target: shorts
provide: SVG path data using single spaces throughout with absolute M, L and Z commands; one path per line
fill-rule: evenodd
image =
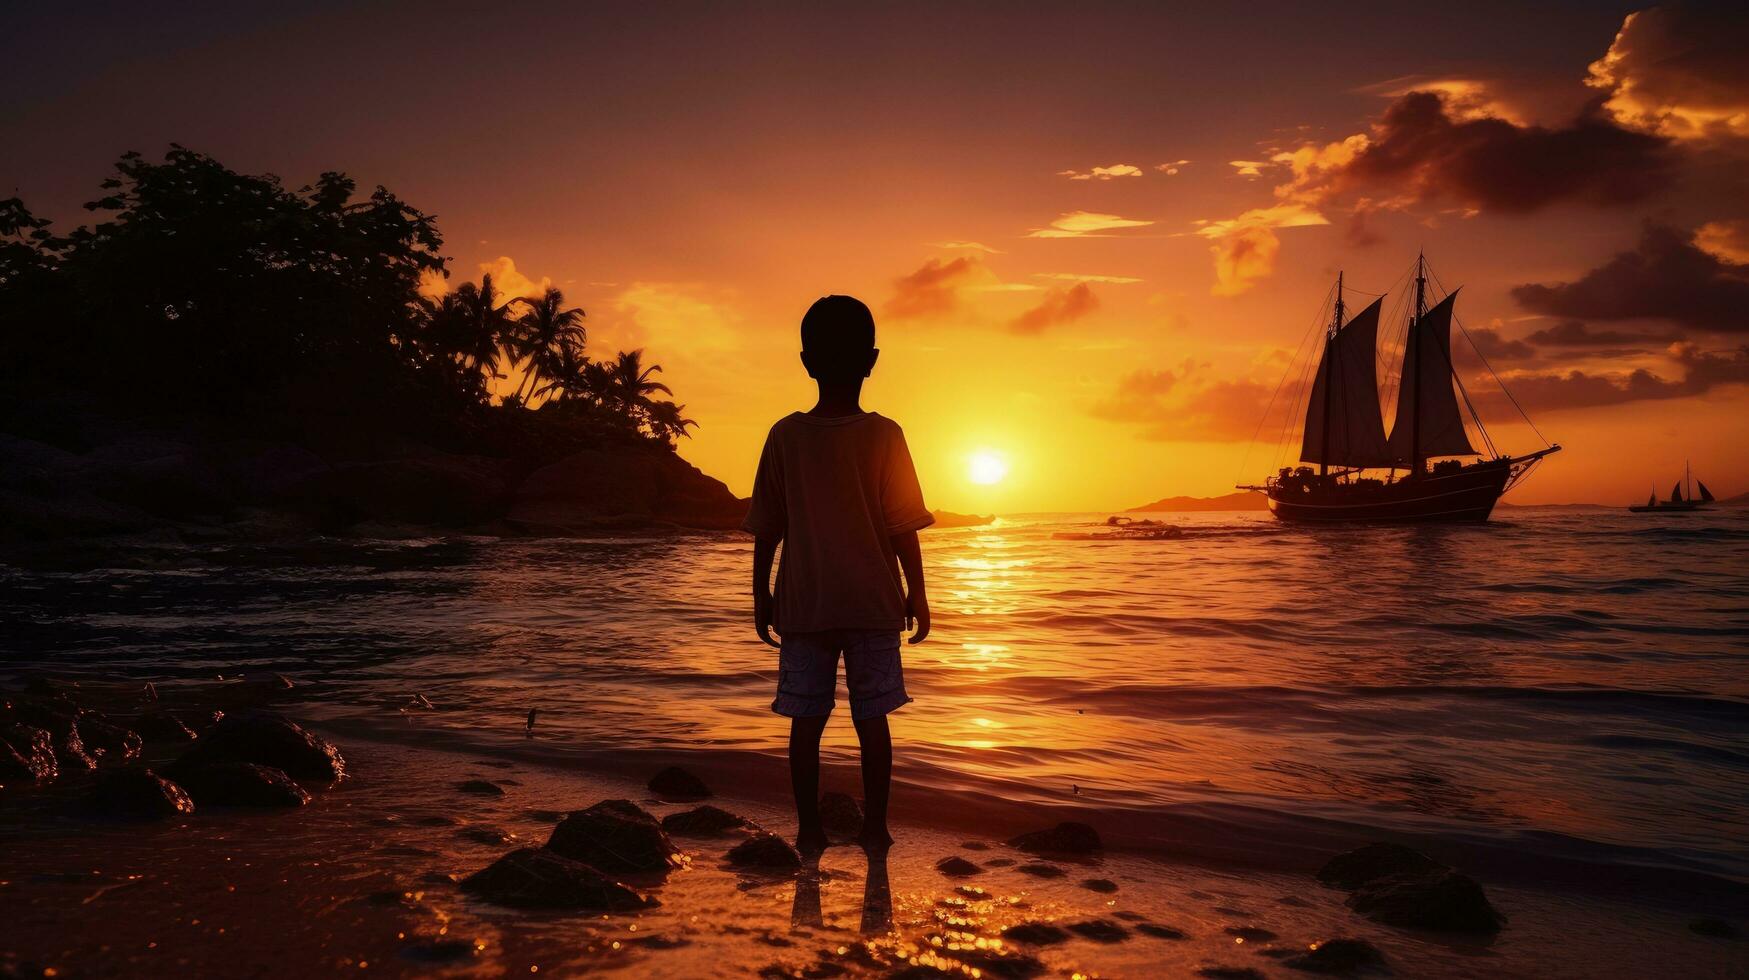
M 779 688 L 771 709 L 787 717 L 821 717 L 830 715 L 834 707 L 838 657 L 843 654 L 853 721 L 882 716 L 911 701 L 905 690 L 901 663 L 899 630 L 842 630 L 781 634 Z

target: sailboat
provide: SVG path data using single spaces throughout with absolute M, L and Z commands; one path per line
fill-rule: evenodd
M 1629 510 L 1636 513 L 1653 512 L 1677 512 L 1684 513 L 1699 510 L 1714 502 L 1715 498 L 1703 482 L 1692 479 L 1692 473 L 1686 461 L 1684 479 L 1673 486 L 1669 501 L 1659 501 L 1654 491 L 1645 505 L 1630 506 Z M 1691 481 L 1700 490 L 1698 499 L 1693 495 L 1692 487 L 1685 496 L 1685 488 L 1688 488 Z
M 1237 488 L 1264 493 L 1276 519 L 1299 522 L 1486 522 L 1497 500 L 1543 458 L 1562 449 L 1558 443 L 1518 457 L 1497 452 L 1451 363 L 1451 333 L 1457 289 L 1428 307 L 1428 267 L 1424 256 L 1417 257 L 1394 424 L 1386 436 L 1375 368 L 1382 296 L 1348 318 L 1341 272 L 1337 276 L 1333 316 L 1325 330 L 1322 353 L 1306 405 L 1299 458 L 1303 465 L 1283 468 L 1262 485 L 1241 485 Z M 1465 425 L 1465 409 L 1487 451 L 1475 449 Z

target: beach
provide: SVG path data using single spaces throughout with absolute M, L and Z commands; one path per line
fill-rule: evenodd
M 1742 942 L 1693 930 L 1707 919 L 1738 929 L 1746 910 L 1739 741 L 1749 722 L 1737 643 L 1744 519 L 1730 512 L 1679 525 L 1629 524 L 1613 513 L 1511 511 L 1489 527 L 1371 530 L 1369 540 L 1285 529 L 1255 515 L 1186 515 L 1176 542 L 1054 542 L 1093 515 L 1018 518 L 926 535 L 938 623 L 929 644 L 905 650 L 913 703 L 898 711 L 891 931 L 861 929 L 868 863 L 854 847 L 827 850 L 817 925 L 796 922 L 797 877 L 728 869 L 724 855 L 745 833 L 675 841 L 687 862 L 660 881 L 632 882 L 662 904 L 635 914 L 507 910 L 460 891 L 457 882 L 519 846 L 541 846 L 564 815 L 608 799 L 629 799 L 658 819 L 686 807 L 656 798 L 646 781 L 670 764 L 698 774 L 718 805 L 778 834 L 793 835 L 779 721 L 768 710 L 773 671 L 737 605 L 747 544 L 731 534 L 559 540 L 416 537 L 248 543 L 147 539 L 9 557 L 2 581 L 16 664 L 116 698 L 146 682 L 192 704 L 285 675 L 270 705 L 334 742 L 350 774 L 294 813 L 210 809 L 150 826 L 97 824 L 69 810 L 78 782 L 8 795 L 0 815 L 8 964 L 74 976 L 180 969 L 190 975 L 287 975 L 319 968 L 468 975 L 621 970 L 633 975 L 882 975 L 910 967 L 1009 975 L 1192 975 L 1209 968 L 1299 976 L 1287 960 L 1333 938 L 1365 939 L 1397 975 L 1733 975 L 1743 964 Z M 1406 844 L 1476 879 L 1507 923 L 1492 935 L 1455 935 L 1381 925 L 1314 876 L 1331 857 L 1376 839 Z M 1005 842 L 1064 820 L 1095 827 L 1103 847 L 1077 859 L 1037 859 Z M 859 795 L 848 722 L 828 727 L 825 789 Z M 955 878 L 936 865 L 956 855 L 977 869 Z M 502 797 L 457 789 L 475 778 L 496 783 Z

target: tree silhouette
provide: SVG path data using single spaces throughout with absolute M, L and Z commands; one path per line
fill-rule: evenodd
M 582 324 L 586 314 L 581 308 L 564 309 L 564 295 L 559 289 L 549 286 L 538 300 L 520 298 L 512 302 L 523 304 L 524 310 L 517 321 L 517 331 L 508 347 L 512 367 L 526 362 L 526 377 L 517 390 L 517 398 L 525 398 L 524 392 L 535 392 L 541 378 L 551 376 L 563 367 L 563 358 L 580 358 L 586 339 L 586 331 Z

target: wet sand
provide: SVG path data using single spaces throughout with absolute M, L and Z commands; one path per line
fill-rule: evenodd
M 1740 976 L 1749 960 L 1749 943 L 1698 935 L 1688 929 L 1694 911 L 1483 883 L 1510 923 L 1494 938 L 1461 938 L 1380 926 L 1343 907 L 1344 894 L 1303 875 L 1171 863 L 1119 852 L 1080 862 L 1043 860 L 1003 844 L 911 820 L 899 825 L 883 878 L 858 849 L 829 848 L 816 875 L 750 875 L 727 868 L 725 854 L 744 834 L 701 840 L 675 837 L 688 862 L 661 881 L 621 876 L 661 900 L 658 909 L 615 915 L 515 911 L 461 894 L 455 882 L 517 846 L 541 845 L 562 813 L 609 798 L 632 798 L 657 817 L 691 806 L 656 801 L 642 782 L 546 765 L 336 734 L 353 775 L 298 812 L 208 811 L 149 826 L 97 824 L 69 815 L 57 791 L 10 795 L 0 816 L 1 966 L 23 976 L 300 976 L 349 972 L 398 975 L 486 976 L 599 972 L 641 976 L 1304 976 L 1286 961 L 1333 937 L 1372 942 L 1397 976 Z M 720 794 L 709 801 L 788 837 L 795 829 L 781 798 L 740 799 L 705 765 L 693 766 Z M 951 878 L 935 865 L 953 855 L 973 864 L 976 873 Z M 475 778 L 496 783 L 504 795 L 482 797 L 456 788 Z M 1008 934 L 1004 930 L 1031 923 L 1055 927 Z

